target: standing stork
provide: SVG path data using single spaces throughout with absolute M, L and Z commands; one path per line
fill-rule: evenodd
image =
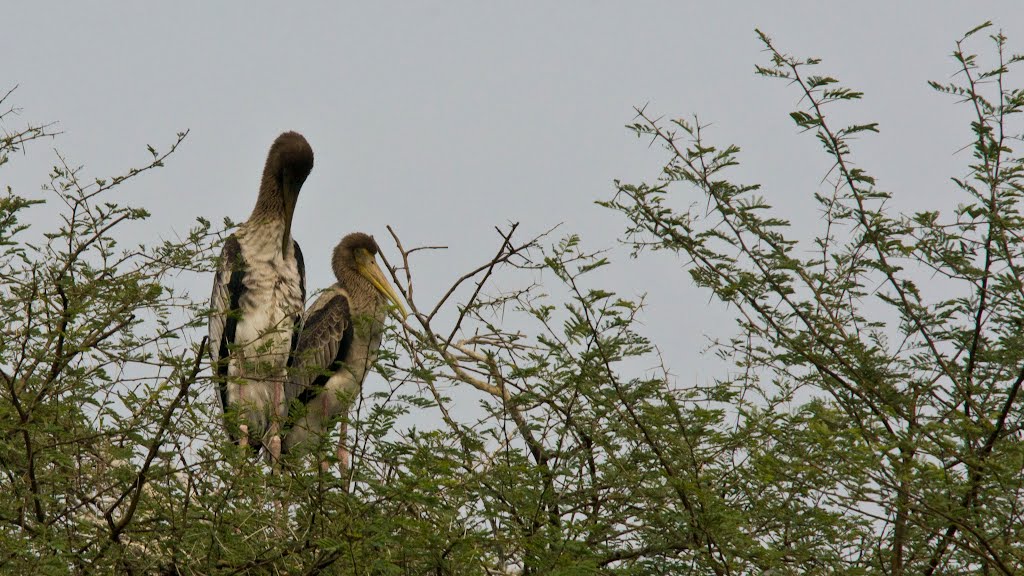
M 300 332 L 305 295 L 305 269 L 299 245 L 291 238 L 291 224 L 299 192 L 313 165 L 313 152 L 305 138 L 296 132 L 284 132 L 272 144 L 264 168 L 257 202 L 249 218 L 225 241 L 214 280 L 209 323 L 209 339 L 213 370 L 229 436 L 241 446 L 252 446 L 257 451 L 266 442 L 271 461 L 279 460 L 281 447 L 279 427 L 286 408 L 284 389 L 288 366 Z
M 363 233 L 353 233 L 344 237 L 333 251 L 332 268 L 338 281 L 320 295 L 306 312 L 304 326 L 295 351 L 295 360 L 287 393 L 289 401 L 297 400 L 300 405 L 285 435 L 283 450 L 287 452 L 301 446 L 306 449 L 328 433 L 334 418 L 347 413 L 359 391 L 366 374 L 375 360 L 381 342 L 385 318 L 390 302 L 404 319 L 406 312 L 398 296 L 384 276 L 375 259 L 380 248 L 372 237 Z M 343 470 L 349 467 L 349 454 L 346 444 L 347 426 L 343 420 L 337 454 Z

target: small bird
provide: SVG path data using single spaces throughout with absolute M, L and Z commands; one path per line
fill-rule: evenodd
M 214 280 L 209 321 L 209 349 L 227 431 L 232 440 L 243 446 L 252 446 L 257 452 L 265 442 L 272 462 L 280 458 L 279 426 L 286 413 L 284 391 L 288 366 L 300 332 L 305 298 L 305 272 L 301 249 L 291 236 L 292 219 L 300 191 L 313 166 L 313 151 L 304 137 L 296 132 L 284 132 L 272 143 L 264 168 L 257 201 L 249 218 L 225 241 Z
M 372 237 L 364 233 L 353 233 L 344 237 L 333 251 L 332 266 L 337 282 L 320 295 L 305 313 L 304 327 L 296 347 L 287 396 L 293 407 L 282 450 L 287 453 L 300 447 L 308 450 L 330 432 L 334 417 L 347 414 L 361 388 L 363 380 L 376 358 L 383 334 L 384 322 L 390 303 L 404 320 L 406 313 L 399 297 L 388 282 L 374 258 L 380 249 Z M 347 425 L 343 420 L 336 454 L 344 471 L 349 465 L 349 452 L 346 445 Z

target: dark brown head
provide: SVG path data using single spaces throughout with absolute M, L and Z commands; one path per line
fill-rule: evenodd
M 303 183 L 312 170 L 314 159 L 312 148 L 303 136 L 295 132 L 289 131 L 282 134 L 275 139 L 269 151 L 263 174 L 263 185 L 273 182 L 277 188 L 286 198 L 296 199 Z
M 313 166 L 313 151 L 306 139 L 298 133 L 289 131 L 282 134 L 275 139 L 269 151 L 263 172 L 258 200 L 252 217 L 261 218 L 281 218 L 285 223 L 285 232 L 282 238 L 282 250 L 286 252 L 291 244 L 290 229 L 291 223 L 300 190 Z
M 332 267 L 336 276 L 340 280 L 345 272 L 358 271 L 358 262 L 360 258 L 360 251 L 364 251 L 373 260 L 379 252 L 379 247 L 372 236 L 361 232 L 355 232 L 345 236 L 334 249 L 332 259 Z M 365 261 L 365 255 L 361 258 Z
M 357 232 L 344 237 L 334 250 L 332 258 L 332 267 L 339 282 L 350 291 L 362 288 L 375 291 L 394 305 L 403 319 L 407 315 L 400 298 L 387 280 L 376 261 L 379 248 L 373 237 L 365 233 Z

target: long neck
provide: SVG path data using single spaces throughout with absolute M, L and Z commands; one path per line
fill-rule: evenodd
M 336 271 L 342 273 L 336 274 L 339 286 L 346 290 L 352 302 L 352 314 L 358 313 L 375 315 L 384 299 L 368 280 L 351 267 L 346 267 Z
M 281 228 L 273 227 L 282 230 L 282 236 L 277 239 L 283 254 L 288 254 L 291 243 L 291 223 L 294 206 L 285 196 L 279 188 L 274 178 L 265 172 L 262 180 L 258 199 L 249 219 L 252 223 L 269 222 L 279 222 L 283 224 Z
M 258 198 L 250 219 L 278 218 L 284 218 L 286 213 L 286 202 L 283 192 L 279 187 L 274 177 L 270 174 L 264 173 L 261 182 Z

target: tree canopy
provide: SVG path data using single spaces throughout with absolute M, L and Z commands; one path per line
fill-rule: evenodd
M 863 96 L 824 71 L 820 60 L 788 55 L 760 31 L 767 57 L 756 74 L 783 82 L 799 101 L 790 116 L 800 131 L 817 139 L 831 164 L 818 190 L 807 193 L 822 218 L 791 224 L 754 184 L 734 180 L 743 152 L 722 142 L 697 117 L 668 119 L 641 107 L 629 129 L 663 154 L 663 169 L 645 182 L 617 182 L 614 196 L 598 202 L 623 217 L 622 239 L 639 259 L 675 253 L 696 284 L 736 315 L 736 333 L 711 347 L 732 368 L 709 383 L 681 385 L 640 326 L 646 303 L 602 289 L 592 272 L 617 265 L 576 235 L 523 237 L 516 224 L 497 229 L 492 259 L 450 276 L 450 290 L 427 302 L 414 291 L 420 256 L 435 246 L 407 246 L 396 229 L 381 243 L 392 280 L 410 306 L 409 320 L 389 325 L 377 368 L 388 390 L 363 393 L 350 419 L 354 441 L 352 469 L 344 472 L 297 459 L 277 475 L 227 440 L 213 395 L 204 337 L 208 303 L 178 288 L 183 275 L 210 275 L 220 243 L 233 225 L 200 220 L 186 233 L 146 245 L 124 246 L 125 224 L 153 217 L 144 209 L 112 201 L 111 189 L 136 186 L 139 174 L 161 167 L 187 139 L 183 132 L 145 165 L 108 178 L 87 178 L 82 168 L 60 156 L 40 197 L 7 191 L 0 199 L 0 487 L 0 572 L 55 574 L 708 574 L 1019 574 L 1024 572 L 1024 335 L 1024 235 L 1018 114 L 1024 105 L 1005 37 L 986 22 L 955 42 L 953 80 L 930 85 L 971 113 L 968 164 L 936 159 L 959 192 L 959 202 L 943 211 L 897 212 L 888 200 L 915 190 L 889 191 L 854 159 L 879 126 L 832 119 Z M 38 139 L 57 137 L 54 125 L 29 125 L 0 138 L 0 168 Z M 41 201 L 61 207 L 56 226 L 31 221 L 31 211 Z M 433 427 L 409 425 L 412 413 L 431 415 Z

